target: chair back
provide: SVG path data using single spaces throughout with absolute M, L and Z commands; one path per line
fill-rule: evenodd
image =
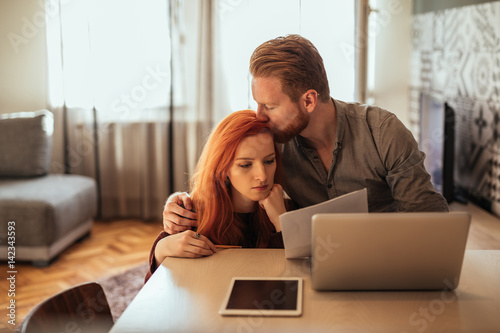
M 21 329 L 21 333 L 76 332 L 84 333 L 91 332 L 109 332 L 114 323 L 108 302 L 103 289 L 100 284 L 93 282 L 78 285 L 53 296 L 33 308 L 23 322 Z

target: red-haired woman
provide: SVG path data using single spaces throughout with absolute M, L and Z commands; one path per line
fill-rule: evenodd
M 280 172 L 280 164 L 279 152 L 273 139 L 272 133 L 267 123 L 257 119 L 254 110 L 244 110 L 231 113 L 214 129 L 205 146 L 191 181 L 191 197 L 197 216 L 198 226 L 196 231 L 188 230 L 172 235 L 162 231 L 154 243 L 150 255 L 150 269 L 146 277 L 146 281 L 167 256 L 193 258 L 211 255 L 215 252 L 215 245 L 237 245 L 251 248 L 255 247 L 284 248 L 278 216 L 286 211 L 282 187 L 278 184 Z

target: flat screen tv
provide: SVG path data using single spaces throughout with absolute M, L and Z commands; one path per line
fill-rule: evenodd
M 453 179 L 454 175 L 455 125 L 455 112 L 448 104 L 441 99 L 427 93 L 421 93 L 420 100 L 421 111 L 420 118 L 420 140 L 419 144 L 420 148 L 426 155 L 424 162 L 424 166 L 431 176 L 431 180 L 436 190 L 442 194 L 448 202 L 454 201 L 454 183 Z

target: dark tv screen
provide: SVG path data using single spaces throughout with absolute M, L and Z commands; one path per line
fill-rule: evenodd
M 431 181 L 437 191 L 443 195 L 449 203 L 454 200 L 454 184 L 453 180 L 454 170 L 455 120 L 455 112 L 450 106 L 441 99 L 430 94 L 422 93 L 420 102 L 421 107 L 420 142 L 419 141 L 420 148 L 426 155 L 424 162 L 424 166 L 431 176 Z

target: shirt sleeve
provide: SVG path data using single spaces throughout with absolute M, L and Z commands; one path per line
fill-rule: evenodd
M 425 153 L 418 149 L 418 145 L 412 134 L 397 118 L 394 114 L 390 114 L 382 124 L 381 130 L 377 139 L 379 153 L 387 171 L 386 180 L 391 189 L 393 197 L 397 205 L 397 210 L 409 212 L 429 211 L 448 212 L 448 205 L 444 197 L 435 190 L 430 177 L 424 166 Z
M 164 231 L 162 231 L 158 236 L 154 242 L 151 249 L 149 257 L 149 269 L 145 277 L 145 279 L 144 283 L 146 283 L 155 271 L 157 268 L 155 258 L 155 250 L 158 242 L 162 239 L 170 235 Z

